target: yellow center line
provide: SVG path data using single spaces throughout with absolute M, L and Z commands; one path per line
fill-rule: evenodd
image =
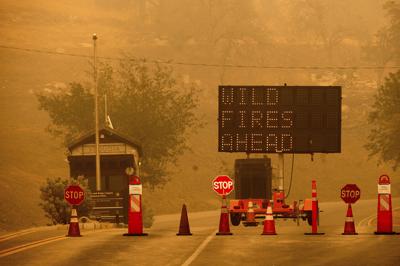
M 24 235 L 35 232 L 39 229 L 33 228 L 30 229 L 28 229 L 20 231 L 13 233 L 9 233 L 11 234 L 4 235 L 0 237 L 0 242 L 13 238 Z
M 35 241 L 17 246 L 2 250 L 0 250 L 0 258 L 3 257 L 10 255 L 29 249 L 43 245 L 53 242 L 65 239 L 69 238 L 68 237 L 63 235 L 64 236 L 57 236 Z M 86 232 L 85 236 L 86 235 L 103 232 L 113 231 L 121 228 L 112 228 L 108 229 L 102 229 L 91 232 Z M 27 234 L 29 232 L 24 232 L 24 234 L 26 233 Z M 25 230 L 23 231 L 28 231 L 29 230 Z M 22 233 L 22 231 L 20 232 L 17 233 Z M 13 235 L 16 233 L 12 234 Z
M 36 241 L 21 245 L 17 246 L 2 250 L 0 250 L 0 258 L 26 250 L 32 248 L 46 244 L 64 239 L 68 238 L 65 236 L 55 236 L 57 237 L 52 237 Z

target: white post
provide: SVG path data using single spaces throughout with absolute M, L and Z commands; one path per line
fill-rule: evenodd
M 284 191 L 284 154 L 282 153 L 278 153 L 278 190 L 280 191 Z
M 105 111 L 104 113 L 105 117 L 104 115 L 104 120 L 105 126 L 109 126 L 108 123 L 108 116 L 107 101 L 107 96 L 105 93 L 104 98 L 104 105 Z

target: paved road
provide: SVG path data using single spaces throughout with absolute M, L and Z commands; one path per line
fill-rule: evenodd
M 190 225 L 193 236 L 176 236 L 179 223 L 179 215 L 158 216 L 151 230 L 144 230 L 150 235 L 146 237 L 127 237 L 121 236 L 127 229 L 114 229 L 82 231 L 83 238 L 65 238 L 66 230 L 42 229 L 35 231 L 24 231 L 19 235 L 5 237 L 0 235 L 0 265 L 149 265 L 400 265 L 400 235 L 386 236 L 374 236 L 375 224 L 376 201 L 360 201 L 353 206 L 353 210 L 358 236 L 342 236 L 347 206 L 341 202 L 319 204 L 324 211 L 321 215 L 321 226 L 318 230 L 327 234 L 320 236 L 305 236 L 303 232 L 309 232 L 310 228 L 304 221 L 299 227 L 292 221 L 276 221 L 277 236 L 261 236 L 262 227 L 231 227 L 232 236 L 214 236 L 219 220 L 219 211 L 196 213 L 189 213 Z M 400 217 L 397 211 L 395 217 L 395 230 L 400 231 Z M 400 206 L 400 200 L 393 200 L 394 206 Z M 37 242 L 47 238 L 49 242 Z

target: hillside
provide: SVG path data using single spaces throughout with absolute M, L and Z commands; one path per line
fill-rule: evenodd
M 338 18 L 342 0 L 337 7 L 333 0 L 329 2 L 334 8 L 327 13 L 332 20 L 327 21 L 327 25 L 335 25 L 332 21 L 341 20 L 349 37 L 336 46 L 335 55 L 328 60 L 323 54 L 325 50 L 318 50 L 306 43 L 307 37 L 292 30 L 290 40 L 283 39 L 290 34 L 290 17 L 287 10 L 288 1 L 273 1 L 268 10 L 257 1 L 253 1 L 257 11 L 278 14 L 257 21 L 266 24 L 256 29 L 267 28 L 265 33 L 250 32 L 251 23 L 242 25 L 216 16 L 214 30 L 207 16 L 202 17 L 188 6 L 182 6 L 176 10 L 154 11 L 158 6 L 149 6 L 145 15 L 145 24 L 141 24 L 137 14 L 138 1 L 120 0 L 111 5 L 106 1 L 80 1 L 66 0 L 49 2 L 44 0 L 24 1 L 4 0 L 0 5 L 0 119 L 3 129 L 0 133 L 0 230 L 8 230 L 47 223 L 39 206 L 39 187 L 47 177 L 68 176 L 68 164 L 60 140 L 52 138 L 45 130 L 49 122 L 47 114 L 39 109 L 34 93 L 55 86 L 64 86 L 72 81 L 87 82 L 88 58 L 62 55 L 56 53 L 92 55 L 91 36 L 95 31 L 99 37 L 99 55 L 105 57 L 118 57 L 123 53 L 156 59 L 173 59 L 178 62 L 192 62 L 261 65 L 342 65 L 350 62 L 361 63 L 361 44 L 373 35 L 385 23 L 381 8 L 383 1 L 354 1 L 348 8 L 348 12 L 363 20 Z M 340 187 L 347 183 L 357 183 L 361 189 L 363 198 L 376 198 L 376 180 L 380 174 L 385 173 L 395 177 L 389 166 L 377 166 L 375 157 L 369 160 L 364 147 L 368 133 L 366 118 L 376 88 L 376 72 L 358 70 L 353 78 L 348 72 L 345 84 L 329 71 L 319 70 L 262 69 L 207 67 L 188 65 L 172 65 L 177 76 L 196 83 L 201 88 L 199 113 L 207 124 L 195 135 L 191 136 L 189 145 L 191 150 L 182 155 L 177 166 L 171 166 L 172 173 L 171 180 L 164 188 L 148 191 L 146 196 L 157 214 L 178 212 L 182 203 L 186 203 L 190 211 L 216 208 L 219 203 L 217 196 L 211 190 L 211 180 L 218 174 L 224 174 L 232 171 L 234 158 L 244 158 L 246 154 L 222 154 L 217 152 L 217 88 L 219 84 L 325 85 L 337 82 L 343 86 L 343 110 L 342 153 L 325 155 L 315 154 L 312 162 L 309 155 L 295 155 L 291 200 L 310 197 L 312 179 L 317 179 L 320 200 L 338 200 Z M 288 154 L 285 158 L 286 186 L 289 182 L 292 157 Z M 260 40 L 257 45 L 245 47 L 238 40 L 242 37 Z M 197 17 L 191 23 L 181 22 L 186 11 Z M 233 36 L 229 45 L 225 45 L 226 40 L 217 40 L 217 34 Z M 393 194 L 400 193 L 400 182 L 394 178 Z M 262 44 L 268 47 L 263 55 L 255 50 Z M 49 51 L 42 53 L 22 49 Z M 217 43 L 215 47 L 208 46 L 213 41 Z M 226 47 L 236 47 L 228 51 Z M 275 163 L 276 155 L 271 155 Z M 115 60 L 108 63 L 118 64 Z M 257 12 L 251 14 L 258 17 Z M 308 58 L 315 57 L 317 61 Z

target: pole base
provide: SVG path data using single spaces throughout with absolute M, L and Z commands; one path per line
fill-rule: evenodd
M 233 233 L 229 232 L 220 232 L 216 233 L 216 235 L 233 235 Z
M 82 235 L 66 235 L 66 237 L 82 237 Z
M 326 233 L 304 233 L 304 235 L 323 235 Z
M 263 233 L 260 235 L 278 235 L 275 233 Z
M 400 233 L 396 232 L 374 232 L 375 235 L 399 235 Z
M 123 236 L 148 236 L 148 234 L 147 233 L 137 234 L 133 234 L 125 233 L 127 234 L 123 234 Z
M 191 233 L 178 233 L 175 235 L 180 236 L 190 236 L 193 234 Z

